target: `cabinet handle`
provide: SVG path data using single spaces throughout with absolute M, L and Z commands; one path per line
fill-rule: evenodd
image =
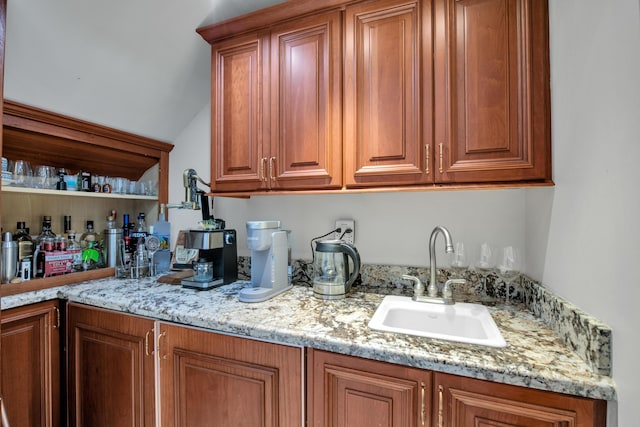
M 439 392 L 439 399 L 438 418 L 438 425 L 439 427 L 443 427 L 443 386 L 439 384 L 438 388 L 439 388 L 438 394 Z
M 270 157 L 269 160 L 269 177 L 271 181 L 275 181 L 276 179 L 274 175 L 275 167 L 275 163 L 274 163 L 276 158 L 274 157 Z
M 266 181 L 267 179 L 265 174 L 266 164 L 267 159 L 268 158 L 264 157 L 260 159 L 259 175 L 259 179 L 262 181 Z
M 153 330 L 150 330 L 146 332 L 145 337 L 145 355 L 148 356 L 149 356 L 154 353 L 154 351 L 153 349 L 150 353 L 149 350 L 149 335 L 153 333 Z
M 157 349 L 158 358 L 163 360 L 167 358 L 166 353 L 165 355 L 161 355 L 160 347 L 161 349 L 160 342 L 161 338 L 166 336 L 166 331 L 164 331 L 160 334 L 159 335 L 157 341 L 157 345 L 156 349 Z
M 53 326 L 55 329 L 59 329 L 61 326 L 61 316 L 60 309 L 56 306 L 54 309 L 56 318 L 54 326 Z
M 425 425 L 426 412 L 425 397 L 425 387 L 426 387 L 424 382 L 421 382 L 421 425 Z
M 430 144 L 426 144 L 425 147 L 425 158 L 426 162 L 425 173 L 428 174 L 430 173 L 430 169 L 429 165 L 430 155 L 429 151 L 430 149 Z
M 442 173 L 443 173 L 443 143 L 440 143 L 439 146 L 439 172 Z

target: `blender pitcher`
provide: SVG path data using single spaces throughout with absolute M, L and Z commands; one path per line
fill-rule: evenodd
M 313 291 L 315 296 L 322 299 L 340 299 L 345 297 L 358 276 L 360 269 L 360 257 L 358 252 L 355 247 L 340 240 L 324 240 L 316 243 L 316 250 L 314 262 L 313 279 Z M 353 271 L 349 272 L 349 258 L 351 258 L 353 265 Z

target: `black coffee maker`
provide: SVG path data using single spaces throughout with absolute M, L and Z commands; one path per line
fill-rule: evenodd
M 198 271 L 204 263 L 211 263 L 206 265 L 211 272 L 207 275 L 195 274 L 193 277 L 181 280 L 182 286 L 202 290 L 210 289 L 237 281 L 237 247 L 236 230 L 229 230 L 220 229 L 216 230 L 190 230 L 185 232 L 185 249 L 198 250 L 197 256 L 192 263 L 186 264 L 174 263 L 173 269 L 194 269 Z

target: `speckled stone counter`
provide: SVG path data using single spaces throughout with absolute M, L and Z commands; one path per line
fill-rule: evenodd
M 610 377 L 595 373 L 588 364 L 564 344 L 553 331 L 521 304 L 507 306 L 497 305 L 489 308 L 507 343 L 507 348 L 495 348 L 375 331 L 368 328 L 367 324 L 384 295 L 356 290 L 343 300 L 325 301 L 313 297 L 311 288 L 296 285 L 292 290 L 265 302 L 250 304 L 238 302 L 237 292 L 250 282 L 241 281 L 209 291 L 197 291 L 159 283 L 150 278 L 141 280 L 104 279 L 1 298 L 2 309 L 58 298 L 152 318 L 253 338 L 292 345 L 309 347 L 421 368 L 499 382 L 600 399 L 616 400 L 615 384 Z

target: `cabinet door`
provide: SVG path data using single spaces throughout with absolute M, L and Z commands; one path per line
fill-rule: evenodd
M 188 427 L 194 426 L 275 427 L 298 427 L 303 424 L 302 401 L 302 349 L 213 333 L 196 329 L 161 323 L 159 343 L 161 394 L 161 425 Z
M 345 177 L 347 187 L 419 184 L 433 181 L 430 157 L 432 126 L 432 82 L 430 2 L 381 0 L 348 7 L 346 11 L 344 104 L 345 108 Z
M 434 425 L 455 427 L 459 426 L 490 425 L 529 427 L 557 426 L 593 427 L 606 425 L 606 401 L 576 397 L 555 393 L 467 378 L 446 374 L 436 373 L 434 379 L 434 417 Z
M 269 169 L 272 188 L 283 189 L 340 188 L 342 184 L 342 67 L 341 16 L 338 12 L 297 20 L 272 30 L 271 37 L 271 90 L 272 112 Z
M 232 191 L 255 190 L 267 187 L 267 153 L 263 153 L 263 142 L 268 136 L 267 132 L 269 123 L 268 104 L 269 60 L 268 51 L 269 47 L 268 36 L 254 34 L 224 41 L 214 45 L 212 49 L 211 120 L 211 145 L 212 191 Z
M 546 1 L 526 0 L 435 0 L 435 130 L 437 182 L 473 182 L 535 180 L 550 179 L 550 112 L 548 45 L 548 14 Z
M 308 420 L 307 425 L 316 427 L 389 426 L 401 427 L 430 425 L 430 399 L 431 373 L 427 371 L 396 365 L 310 349 L 308 353 Z
M 1 390 L 10 423 L 16 426 L 61 426 L 60 389 L 60 318 L 57 300 L 41 303 L 8 310 L 2 312 L 1 358 L 2 362 Z
M 130 315 L 74 304 L 68 304 L 68 349 L 69 377 L 68 388 L 69 426 L 112 427 L 110 426 L 155 426 L 155 386 L 153 348 L 154 321 Z

